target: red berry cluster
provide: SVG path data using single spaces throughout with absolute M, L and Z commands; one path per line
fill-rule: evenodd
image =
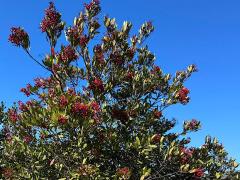
M 85 117 L 88 115 L 89 111 L 89 109 L 88 105 L 85 104 L 80 102 L 75 102 L 72 107 L 72 112 L 75 114 L 79 115 L 79 114 Z
M 189 90 L 187 88 L 183 87 L 183 88 L 179 90 L 178 94 L 178 98 L 181 103 L 184 104 L 188 103 L 189 99 L 188 94 L 189 94 Z
M 194 131 L 195 129 L 195 131 L 199 129 L 200 125 L 200 121 L 198 121 L 194 119 L 193 120 L 184 122 L 184 129 L 185 131 L 189 130 L 190 131 Z
M 42 32 L 45 32 L 49 30 L 50 29 L 55 30 L 59 29 L 59 30 L 63 30 L 61 29 L 63 28 L 58 26 L 58 25 L 61 21 L 61 14 L 58 12 L 57 12 L 53 2 L 50 2 L 49 6 L 45 11 L 45 16 L 40 25 Z M 62 28 L 60 29 L 58 28 Z
M 21 46 L 26 49 L 29 47 L 29 37 L 28 35 L 22 28 L 18 27 L 12 27 L 11 30 L 11 34 L 9 36 L 8 40 L 12 43 L 17 46 Z
M 31 94 L 31 90 L 32 86 L 29 84 L 28 83 L 26 88 L 20 88 L 22 89 L 19 91 L 23 92 L 28 98 Z
M 28 110 L 28 107 L 26 106 L 27 105 L 22 102 L 23 101 L 18 101 L 19 110 L 23 111 L 23 112 Z
M 96 113 L 100 111 L 100 105 L 96 102 L 95 101 L 91 103 L 91 108 L 92 108 L 95 113 L 96 111 Z
M 134 76 L 134 72 L 128 71 L 126 75 L 126 80 L 132 80 Z
M 101 116 L 100 111 L 101 113 L 101 107 L 100 106 L 97 102 L 93 101 L 94 102 L 91 102 L 90 106 L 92 110 L 93 114 L 92 113 L 92 117 L 95 122 L 95 123 L 99 123 L 101 120 Z
M 32 137 L 28 135 L 27 135 L 23 137 L 23 141 L 27 144 L 31 142 L 32 141 Z
M 85 4 L 85 8 L 89 11 L 90 10 L 95 6 L 93 5 L 99 5 L 100 3 L 100 1 L 98 0 L 94 0 L 88 4 Z
M 146 24 L 148 25 L 146 26 L 148 30 L 149 29 L 153 28 L 153 26 L 152 21 L 148 21 Z
M 75 50 L 74 50 L 72 46 L 68 45 L 70 46 L 62 47 L 62 49 L 59 55 L 59 60 L 63 61 L 64 62 L 70 62 L 76 60 L 78 57 L 78 55 L 77 55 Z
M 40 107 L 37 105 L 40 105 L 35 102 L 37 101 L 31 100 L 29 101 L 28 101 L 25 103 L 21 102 L 23 101 L 18 101 L 18 106 L 19 110 L 23 112 L 27 111 L 31 108 L 36 107 Z
M 183 155 L 181 159 L 181 162 L 185 164 L 186 163 L 189 161 L 193 154 L 194 150 L 195 149 L 182 147 L 180 149 L 181 154 L 182 152 L 183 154 Z
M 68 90 L 67 88 L 67 93 L 70 95 L 75 96 L 76 94 L 75 90 L 73 88 L 69 88 Z
M 56 94 L 54 89 L 53 88 L 49 88 L 48 91 L 48 93 L 49 97 L 53 98 Z
M 66 35 L 68 39 L 71 43 L 71 45 L 75 46 L 79 44 L 81 35 L 81 31 L 80 33 L 79 30 L 77 26 L 73 26 L 73 27 L 68 28 L 66 32 Z
M 104 55 L 101 45 L 97 45 L 97 47 L 96 45 L 94 49 L 96 60 L 99 64 L 103 64 L 104 62 Z
M 51 78 L 43 79 L 45 78 L 37 78 L 33 81 L 35 81 L 35 86 L 39 88 L 44 88 L 51 83 L 52 79 L 51 81 Z
M 133 59 L 134 56 L 136 51 L 134 48 L 129 48 L 127 51 L 127 57 L 129 57 L 129 59 Z
M 202 168 L 199 168 L 195 169 L 194 175 L 199 178 L 203 177 L 204 175 L 204 170 Z
M 58 122 L 61 124 L 66 124 L 68 120 L 69 119 L 65 116 L 61 115 L 58 119 Z
M 90 86 L 88 87 L 91 89 L 99 92 L 103 92 L 104 90 L 104 86 L 102 80 L 98 78 L 95 78 L 92 82 Z
M 9 143 L 11 143 L 13 139 L 12 136 L 13 135 L 9 132 L 7 132 L 5 133 L 6 141 Z
M 114 63 L 115 64 L 120 66 L 121 65 L 123 65 L 124 61 L 123 57 L 118 53 L 112 53 L 110 56 L 111 60 L 112 59 Z
M 158 119 L 162 116 L 162 112 L 157 110 L 156 108 L 153 112 L 154 113 L 154 117 L 157 119 Z
M 12 179 L 12 177 L 14 172 L 12 168 L 3 168 L 3 170 L 1 172 L 3 176 L 7 179 Z
M 154 26 L 153 26 L 151 21 L 149 21 L 144 24 L 143 25 L 140 30 L 141 34 L 145 37 L 146 37 L 154 30 Z
M 85 35 L 81 35 L 80 37 L 79 44 L 81 47 L 85 47 L 87 44 L 89 40 L 87 36 Z
M 67 106 L 68 104 L 68 100 L 66 96 L 65 95 L 61 95 L 63 96 L 60 96 L 59 104 L 60 108 L 63 108 Z
M 120 176 L 125 176 L 129 175 L 130 171 L 131 170 L 127 167 L 125 167 L 117 169 L 117 175 Z
M 153 66 L 155 67 L 151 70 L 151 74 L 155 74 L 160 72 L 161 70 L 159 66 Z
M 9 119 L 13 122 L 16 122 L 19 118 L 19 114 L 18 116 L 17 110 L 13 109 L 9 109 L 8 114 Z
M 159 143 L 160 139 L 161 139 L 161 135 L 159 134 L 155 134 L 152 138 L 152 142 L 155 143 Z

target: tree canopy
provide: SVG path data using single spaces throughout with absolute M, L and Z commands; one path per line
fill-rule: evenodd
M 122 26 L 118 27 L 115 19 L 105 16 L 102 22 L 98 19 L 101 11 L 100 1 L 93 0 L 88 4 L 84 5 L 84 11 L 79 13 L 71 26 L 66 26 L 54 4 L 50 2 L 39 28 L 46 36 L 49 46 L 49 51 L 43 59 L 39 60 L 32 55 L 30 49 L 30 38 L 27 32 L 21 27 L 12 27 L 9 40 L 12 44 L 23 49 L 30 58 L 49 73 L 49 77 L 38 77 L 31 83 L 20 90 L 30 99 L 25 102 L 19 101 L 14 106 L 6 109 L 2 103 L 0 110 L 0 120 L 2 127 L 0 137 L 0 158 L 1 178 L 6 179 L 122 179 L 221 179 L 239 179 L 238 163 L 234 159 L 229 158 L 222 144 L 215 138 L 207 136 L 203 145 L 199 147 L 190 147 L 189 132 L 194 132 L 199 130 L 201 126 L 200 121 L 194 119 L 185 121 L 180 132 L 172 132 L 177 122 L 173 119 L 169 119 L 164 116 L 164 110 L 170 106 L 177 104 L 187 105 L 190 100 L 189 96 L 190 90 L 184 86 L 185 81 L 197 70 L 196 65 L 189 65 L 186 70 L 178 71 L 173 75 L 166 73 L 159 67 L 155 65 L 155 55 L 149 49 L 145 41 L 154 30 L 152 22 L 145 22 L 135 34 L 131 34 L 132 23 L 125 21 Z M 60 37 L 65 34 L 67 45 L 61 45 L 60 50 L 56 46 Z

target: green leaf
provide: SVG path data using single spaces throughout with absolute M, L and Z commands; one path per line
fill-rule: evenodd
M 139 146 L 141 145 L 140 139 L 137 137 L 136 138 L 136 145 Z
M 84 158 L 82 164 L 85 164 L 87 160 L 87 158 Z
M 146 167 L 143 168 L 143 173 L 141 174 L 143 174 L 140 179 L 141 180 L 143 180 L 150 175 L 151 171 L 150 167 L 149 169 Z
M 217 172 L 215 175 L 215 176 L 217 179 L 221 178 L 222 175 L 221 174 Z

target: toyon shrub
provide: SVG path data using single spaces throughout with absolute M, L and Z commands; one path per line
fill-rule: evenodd
M 174 119 L 167 119 L 164 115 L 164 110 L 170 106 L 177 104 L 186 105 L 190 100 L 189 95 L 190 91 L 185 87 L 184 83 L 196 70 L 195 64 L 188 66 L 186 70 L 177 72 L 174 76 L 163 72 L 160 67 L 154 65 L 155 57 L 144 42 L 154 29 L 151 22 L 145 22 L 134 36 L 130 34 L 132 23 L 125 21 L 121 27 L 117 26 L 115 19 L 106 17 L 100 22 L 98 16 L 101 10 L 100 1 L 92 0 L 74 20 L 73 24 L 67 28 L 53 2 L 50 3 L 40 24 L 40 31 L 45 34 L 49 45 L 49 51 L 43 59 L 38 60 L 31 54 L 29 37 L 26 31 L 20 27 L 12 27 L 9 40 L 12 44 L 23 49 L 29 57 L 48 72 L 49 77 L 38 77 L 31 83 L 20 90 L 29 98 L 27 102 L 20 101 L 7 110 L 2 103 L 0 110 L 1 129 L 0 138 L 0 163 L 1 179 L 130 179 L 134 180 L 173 179 L 239 179 L 238 163 L 233 159 L 229 158 L 224 148 L 216 138 L 206 137 L 205 142 L 201 147 L 191 147 L 188 133 L 200 130 L 200 121 L 194 119 L 185 121 L 181 132 L 172 133 L 176 123 Z M 58 40 L 65 33 L 67 45 L 57 46 Z

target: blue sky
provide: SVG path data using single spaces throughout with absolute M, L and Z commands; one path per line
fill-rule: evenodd
M 173 117 L 177 118 L 179 128 L 182 124 L 183 120 L 194 118 L 202 121 L 202 130 L 192 136 L 195 145 L 200 145 L 204 140 L 205 135 L 210 134 L 219 138 L 231 155 L 240 161 L 240 130 L 239 132 L 240 118 L 239 114 L 240 110 L 240 76 L 239 72 L 240 62 L 240 0 L 194 0 L 167 0 L 126 0 L 116 1 L 102 0 L 103 11 L 102 15 L 108 15 L 117 19 L 120 26 L 124 20 L 132 21 L 134 25 L 133 31 L 137 31 L 141 24 L 147 20 L 152 20 L 156 30 L 147 42 L 150 48 L 157 56 L 157 64 L 166 72 L 174 73 L 176 70 L 183 69 L 190 64 L 197 64 L 199 71 L 185 84 L 191 91 L 191 102 L 186 106 L 176 106 L 171 108 L 164 113 L 168 117 Z M 33 1 L 25 0 L 10 0 L 6 1 L 1 1 L 0 10 L 0 80 L 0 99 L 6 102 L 9 107 L 13 102 L 24 98 L 19 91 L 20 88 L 31 82 L 34 77 L 46 75 L 46 72 L 36 65 L 20 50 L 10 45 L 7 41 L 8 34 L 11 26 L 23 26 L 29 33 L 31 37 L 31 48 L 34 55 L 38 58 L 42 58 L 48 49 L 44 36 L 39 29 L 39 24 L 43 16 L 43 11 L 48 5 L 48 1 L 38 0 Z M 83 9 L 83 0 L 55 0 L 56 6 L 63 14 L 63 18 L 69 25 L 72 21 L 73 17 L 77 15 L 79 11 Z

